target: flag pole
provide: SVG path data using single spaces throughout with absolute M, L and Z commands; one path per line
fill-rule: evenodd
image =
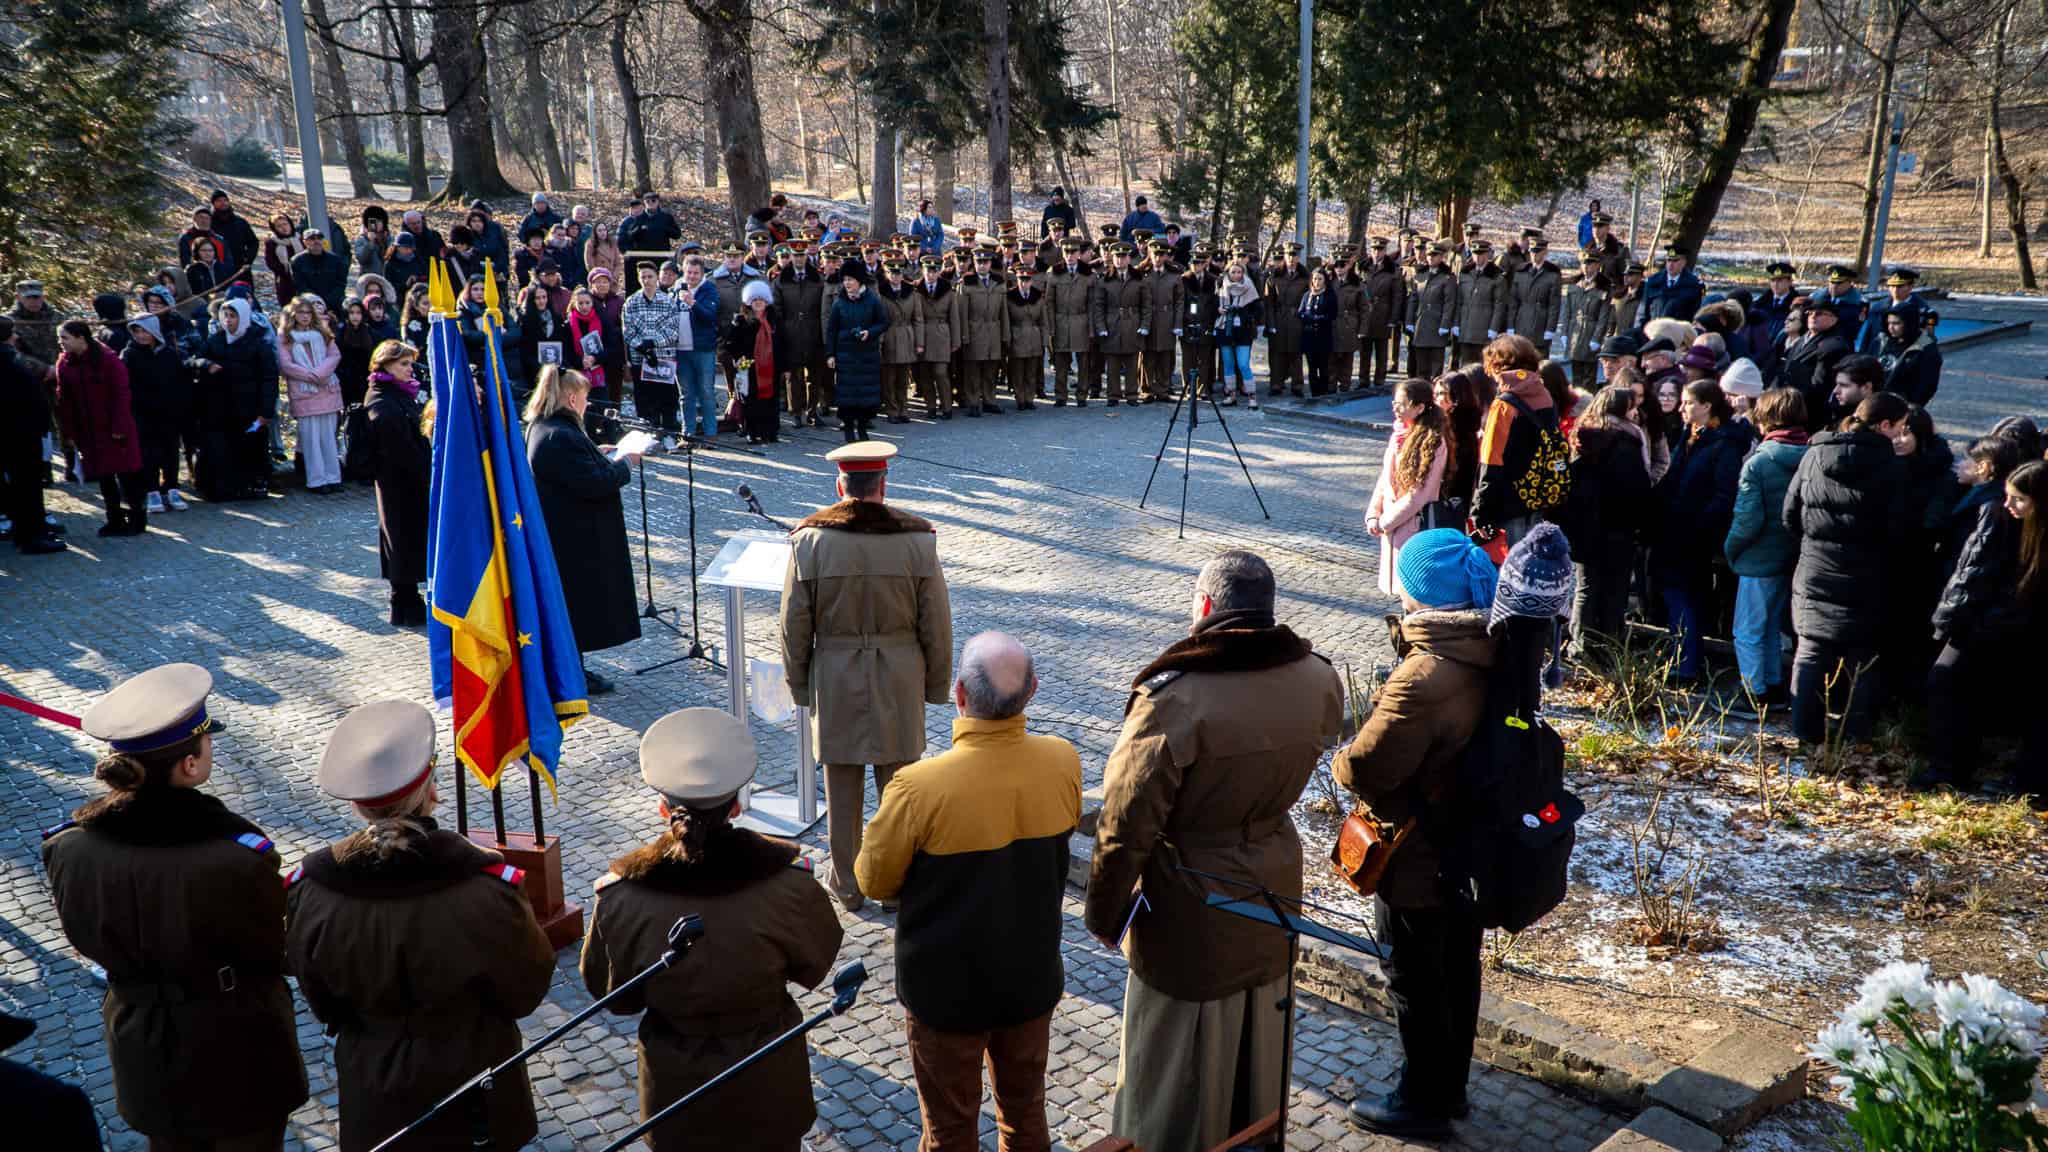
M 493 822 L 496 844 L 501 847 L 507 844 L 506 837 L 501 773 L 497 782 L 498 786 L 491 789 Z
M 527 771 L 529 779 L 532 811 L 534 840 L 537 849 L 546 847 L 543 819 L 541 796 L 539 789 L 539 779 L 537 771 L 529 764 Z
M 458 761 L 456 765 L 457 785 L 456 808 L 457 834 L 466 837 L 468 832 L 467 767 Z

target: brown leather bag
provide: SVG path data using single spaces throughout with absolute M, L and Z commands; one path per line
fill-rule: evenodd
M 1330 861 L 1335 873 L 1360 895 L 1374 896 L 1389 863 L 1414 828 L 1416 821 L 1412 818 L 1397 828 L 1377 818 L 1368 806 L 1359 803 L 1344 819 L 1330 853 Z

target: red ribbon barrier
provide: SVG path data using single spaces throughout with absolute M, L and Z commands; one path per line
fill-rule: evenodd
M 38 718 L 67 726 L 75 729 L 81 727 L 81 721 L 78 716 L 48 708 L 29 700 L 0 691 L 0 706 L 5 706 Z

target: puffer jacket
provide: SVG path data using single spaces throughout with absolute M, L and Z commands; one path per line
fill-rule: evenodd
M 1572 463 L 1572 487 L 1565 506 L 1556 517 L 1576 557 L 1588 560 L 1605 554 L 1604 546 L 1614 538 L 1638 539 L 1642 526 L 1649 521 L 1652 498 L 1643 433 L 1632 425 L 1617 428 L 1580 426 L 1575 433 L 1577 450 Z
M 1795 633 L 1803 639 L 1862 646 L 1875 644 L 1884 615 L 1889 570 L 1907 526 L 1901 523 L 1906 483 L 1905 468 L 1886 437 L 1867 428 L 1816 436 L 1796 469 L 1782 512 L 1783 524 L 1799 546 L 1791 590 Z
M 1708 426 L 1675 445 L 1672 465 L 1661 484 L 1666 500 L 1659 552 L 1673 563 L 1689 568 L 1706 566 L 1728 534 L 1738 495 L 1744 458 L 1751 441 L 1751 425 L 1736 420 Z
M 1803 442 L 1765 440 L 1743 461 L 1732 521 L 1725 539 L 1724 552 L 1731 568 L 1737 575 L 1761 578 L 1778 578 L 1791 570 L 1797 558 L 1797 543 L 1786 531 L 1781 518 L 1785 495 L 1808 446 Z
M 1938 641 L 1964 649 L 1985 638 L 1992 641 L 2024 633 L 2027 614 L 2018 597 L 2017 584 L 2020 537 L 2019 525 L 2000 502 L 1979 505 L 1975 526 L 1958 556 L 1954 572 L 1947 581 L 1932 617 L 1933 634 Z

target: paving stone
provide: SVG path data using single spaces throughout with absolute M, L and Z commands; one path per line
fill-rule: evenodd
M 1597 1146 L 1594 1152 L 1716 1152 L 1724 1146 L 1721 1136 L 1661 1107 L 1654 1107 L 1647 1110 L 1622 1129 Z
M 1202 562 L 1228 546 L 1256 549 L 1273 565 L 1282 591 L 1280 615 L 1340 665 L 1363 668 L 1391 659 L 1380 617 L 1391 605 L 1370 589 L 1377 555 L 1358 518 L 1385 444 L 1355 431 L 1229 414 L 1230 426 L 1273 517 L 1264 521 L 1221 435 L 1206 419 L 1195 435 L 1186 540 L 1176 538 L 1179 451 L 1167 456 L 1147 509 L 1137 508 L 1168 413 L 1156 407 L 1045 411 L 1027 420 L 910 425 L 892 472 L 892 500 L 937 524 L 959 638 L 1000 626 L 1034 650 L 1042 685 L 1031 726 L 1077 744 L 1088 788 L 1099 787 L 1133 673 L 1184 632 L 1188 586 Z M 214 670 L 218 709 L 228 721 L 209 790 L 267 830 L 288 864 L 354 829 L 348 812 L 318 791 L 313 772 L 328 731 L 350 706 L 379 697 L 430 698 L 425 636 L 386 625 L 370 491 L 316 499 L 297 492 L 259 506 L 206 506 L 155 518 L 145 538 L 97 540 L 97 497 L 63 486 L 49 495 L 77 547 L 67 556 L 28 559 L 0 549 L 0 687 L 75 714 L 119 679 L 166 660 L 194 660 Z M 48 898 L 34 835 L 95 794 L 92 744 L 78 733 L 0 710 L 0 827 L 0 1004 L 42 1023 L 10 1056 L 88 1084 L 112 1149 L 143 1148 L 114 1111 L 98 1011 L 103 990 L 64 941 Z M 614 857 L 657 830 L 636 769 L 638 734 L 669 709 L 726 703 L 724 674 L 697 662 L 632 675 L 684 647 L 665 630 L 650 627 L 646 639 L 589 658 L 619 686 L 567 735 L 559 801 L 546 810 L 549 832 L 562 836 L 566 889 L 581 903 Z M 915 1142 L 917 1104 L 893 985 L 892 918 L 870 908 L 846 917 L 841 962 L 863 959 L 872 974 L 857 1009 L 811 1036 L 820 1117 L 812 1150 L 898 1149 Z M 1069 1150 L 1105 1135 L 1113 1106 L 1125 963 L 1092 941 L 1072 893 L 1064 906 L 1068 994 L 1055 1013 L 1049 1119 Z M 1293 1148 L 1405 1148 L 1362 1136 L 1343 1119 L 1352 1094 L 1386 1091 L 1400 1053 L 1392 1026 L 1315 997 L 1302 998 Z M 589 1019 L 531 1062 L 544 1148 L 557 1152 L 600 1145 L 637 1121 L 634 1017 Z M 745 481 L 774 516 L 793 520 L 830 499 L 829 436 L 805 431 L 763 457 L 715 450 L 696 457 L 700 561 L 734 531 L 757 527 L 725 494 Z M 1474 1118 L 1460 1125 L 1461 1147 L 1505 1152 L 1532 1146 L 1520 1127 L 1533 1102 L 1551 1102 L 1555 1147 L 1590 1147 L 1619 1129 L 1621 1119 L 1509 1074 L 1482 1067 L 1473 1082 Z M 674 458 L 647 465 L 656 602 L 690 619 L 685 471 Z M 289 1149 L 333 1146 L 332 1047 L 302 1008 L 306 1061 L 320 1095 L 294 1115 Z M 562 952 L 547 1000 L 522 1029 L 533 1038 L 588 1005 L 571 948 Z M 765 789 L 794 787 L 795 728 L 754 722 Z M 759 656 L 776 644 L 772 596 L 748 597 L 748 650 Z M 724 653 L 722 602 L 708 589 L 701 602 L 702 637 Z M 951 709 L 932 707 L 925 720 L 933 751 L 951 743 Z M 515 780 L 507 807 L 523 825 L 527 794 Z M 823 846 L 822 822 L 805 843 Z
M 1691 1061 L 1669 1073 L 1648 1090 L 1648 1100 L 1707 1127 L 1724 1137 L 1731 1137 L 1775 1109 L 1797 1100 L 1804 1094 L 1808 1064 L 1807 1056 L 1785 1043 L 1772 1041 L 1754 1032 L 1738 1031 L 1718 1041 Z

